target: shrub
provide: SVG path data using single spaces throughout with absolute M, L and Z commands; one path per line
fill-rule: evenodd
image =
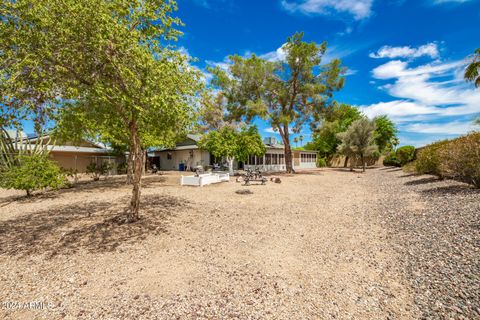
M 443 141 L 437 142 L 429 145 L 418 151 L 415 163 L 415 168 L 418 173 L 425 174 L 433 174 L 441 177 L 440 167 L 440 163 L 439 150 L 448 144 L 451 141 L 445 140 Z
M 383 163 L 384 166 L 400 166 L 400 164 L 396 156 L 395 152 L 391 152 L 384 158 Z
M 438 150 L 438 157 L 440 160 L 440 164 L 439 168 L 442 176 L 455 179 L 469 183 L 480 189 L 480 132 L 476 132 L 456 139 L 447 144 L 445 144 Z
M 94 181 L 98 181 L 102 175 L 104 176 L 108 175 L 108 173 L 113 167 L 110 163 L 106 162 L 102 162 L 102 164 L 98 166 L 96 162 L 91 162 L 86 168 L 86 172 L 91 175 Z
M 402 166 L 413 160 L 415 152 L 415 147 L 411 146 L 402 146 L 396 150 L 396 159 L 397 159 L 400 166 Z
M 318 157 L 317 160 L 316 166 L 320 168 L 321 167 L 327 167 L 327 160 L 324 158 Z
M 60 167 L 55 163 L 49 159 L 47 154 L 34 154 L 29 156 L 25 155 L 18 157 L 18 164 L 4 169 L 0 174 L 0 186 L 7 189 L 25 190 L 28 196 L 33 191 L 43 189 L 48 187 L 54 189 L 58 189 L 67 185 L 67 181 L 65 176 Z

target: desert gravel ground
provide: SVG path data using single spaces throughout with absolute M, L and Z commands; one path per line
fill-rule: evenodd
M 293 175 L 281 175 L 282 183 L 244 187 L 233 181 L 201 188 L 180 187 L 178 173 L 145 177 L 141 221 L 130 225 L 118 225 L 115 218 L 127 203 L 130 192 L 121 177 L 98 182 L 82 183 L 71 189 L 38 195 L 30 199 L 18 198 L 18 193 L 0 190 L 0 318 L 14 319 L 358 319 L 475 318 L 479 316 L 479 192 L 460 184 L 407 175 L 395 169 L 379 168 L 362 173 L 351 173 L 342 169 L 320 169 Z M 253 194 L 239 194 L 235 192 L 248 188 Z

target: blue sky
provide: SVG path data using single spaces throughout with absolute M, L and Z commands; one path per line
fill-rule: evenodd
M 318 42 L 327 41 L 329 49 L 325 61 L 339 57 L 349 69 L 344 89 L 336 95 L 336 100 L 357 106 L 369 117 L 386 113 L 395 121 L 400 131 L 401 143 L 419 146 L 436 140 L 458 136 L 474 129 L 471 123 L 472 118 L 480 112 L 480 89 L 475 90 L 472 84 L 465 83 L 461 75 L 467 62 L 466 58 L 475 48 L 480 47 L 480 0 L 271 0 L 179 0 L 178 15 L 186 25 L 182 29 L 186 34 L 179 40 L 179 46 L 198 60 L 197 64 L 203 71 L 207 65 L 223 65 L 228 55 L 255 53 L 273 59 L 280 59 L 282 53 L 279 49 L 288 37 L 297 31 L 304 31 L 306 40 Z M 263 136 L 273 135 L 267 122 L 256 121 Z M 302 133 L 308 142 L 311 134 L 307 128 Z

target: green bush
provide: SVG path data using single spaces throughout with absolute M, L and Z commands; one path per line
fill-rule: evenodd
M 440 162 L 439 151 L 451 141 L 445 140 L 444 141 L 440 141 L 426 146 L 418 151 L 416 158 L 415 164 L 415 168 L 418 173 L 425 174 L 433 174 L 441 177 L 442 175 L 440 169 Z
M 439 149 L 438 154 L 440 161 L 440 172 L 443 177 L 451 178 L 466 182 L 471 184 L 480 189 L 480 132 L 475 132 L 451 141 L 450 143 L 444 145 Z
M 396 156 L 395 152 L 391 152 L 384 158 L 383 163 L 384 166 L 400 166 L 400 164 Z
M 318 168 L 323 167 L 327 167 L 327 160 L 324 158 L 319 157 L 318 156 L 316 165 Z
M 413 146 L 402 146 L 396 150 L 396 159 L 397 159 L 400 166 L 402 166 L 413 160 L 415 153 L 415 147 Z
M 18 157 L 18 164 L 14 166 L 7 168 L 0 172 L 0 186 L 7 189 L 25 190 L 28 196 L 33 191 L 47 188 L 58 189 L 67 185 L 67 181 L 65 175 L 57 164 L 50 160 L 46 154 L 37 154 L 28 156 L 26 155 Z
M 96 162 L 91 162 L 86 168 L 86 172 L 91 175 L 94 181 L 98 181 L 99 180 L 101 176 L 106 176 L 113 167 L 113 165 L 108 162 L 103 162 L 99 165 L 98 166 Z

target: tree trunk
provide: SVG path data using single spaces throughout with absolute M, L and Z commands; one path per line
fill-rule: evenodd
M 349 156 L 346 156 L 345 159 L 344 164 L 344 168 L 347 168 L 349 159 Z
M 365 158 L 363 152 L 361 155 L 362 167 L 364 173 L 366 170 Z
M 132 152 L 131 157 L 133 173 L 133 185 L 131 202 L 126 215 L 126 222 L 133 222 L 139 219 L 139 211 L 141 191 L 141 180 L 144 167 L 144 158 L 145 154 L 142 149 L 141 144 L 136 125 L 136 122 L 132 121 L 130 125 L 130 130 L 132 146 Z
M 134 168 L 133 160 L 133 156 L 134 152 L 132 147 L 130 145 L 129 149 L 129 153 L 127 161 L 127 176 L 126 183 L 129 184 L 133 184 L 133 166 Z
M 286 172 L 289 173 L 294 173 L 293 162 L 293 160 L 291 148 L 289 142 L 285 143 L 285 156 Z
M 354 170 L 354 163 L 356 160 L 356 158 L 354 157 L 350 159 L 350 171 L 353 172 Z
M 227 160 L 229 169 L 229 173 L 232 177 L 234 174 L 233 166 L 234 160 L 234 158 L 227 157 Z
M 277 127 L 279 128 L 279 132 L 282 138 L 282 140 L 284 144 L 284 152 L 285 158 L 286 172 L 289 173 L 294 173 L 295 171 L 293 167 L 293 160 L 291 147 L 289 137 L 289 133 L 288 129 L 289 129 L 287 125 L 285 125 L 284 124 L 283 131 L 281 126 Z

